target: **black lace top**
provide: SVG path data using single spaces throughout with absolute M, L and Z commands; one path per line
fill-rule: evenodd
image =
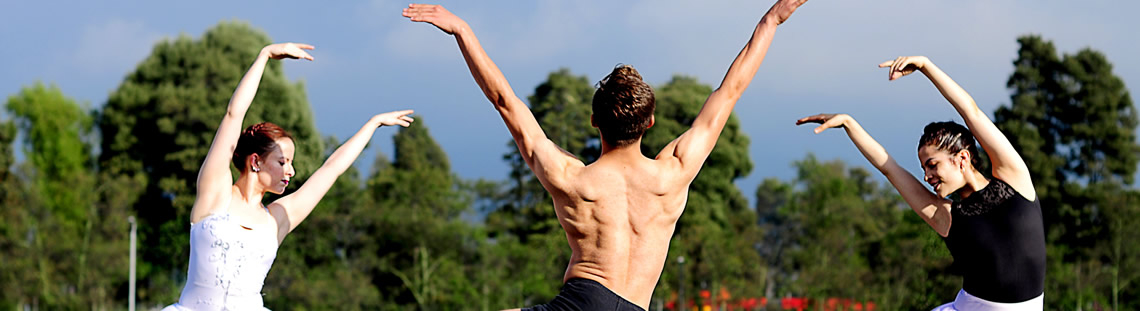
M 951 211 L 952 219 L 949 234 L 944 240 L 954 259 L 955 269 L 962 273 L 964 278 L 963 289 L 972 295 L 993 302 L 1010 303 L 1026 301 L 1042 294 L 1044 288 L 1046 251 L 1043 221 L 1039 200 L 1029 201 L 1015 191 L 1009 184 L 994 178 L 987 186 L 959 202 L 954 203 Z

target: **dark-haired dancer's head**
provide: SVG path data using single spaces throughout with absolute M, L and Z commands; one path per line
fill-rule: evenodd
M 293 162 L 295 147 L 292 137 L 288 132 L 273 123 L 265 122 L 252 125 L 242 132 L 235 149 L 232 161 L 239 171 L 243 179 L 255 175 L 259 185 L 266 191 L 277 194 L 283 193 L 291 178 L 295 173 Z
M 966 175 L 977 173 L 980 160 L 974 138 L 971 132 L 964 126 L 947 120 L 946 122 L 934 122 L 927 125 L 918 145 L 918 156 L 924 171 L 924 180 L 933 187 L 938 197 L 944 197 L 961 189 L 966 185 Z
M 599 82 L 592 103 L 592 124 L 599 129 L 600 135 L 603 143 L 611 147 L 621 147 L 638 142 L 649 127 L 653 126 L 654 120 L 655 99 L 652 88 L 645 82 L 635 68 L 628 65 L 618 65 L 613 71 Z

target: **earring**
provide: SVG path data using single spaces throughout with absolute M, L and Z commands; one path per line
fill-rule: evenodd
M 253 167 L 252 170 L 254 172 L 259 172 L 260 170 L 259 168 L 255 167 Z

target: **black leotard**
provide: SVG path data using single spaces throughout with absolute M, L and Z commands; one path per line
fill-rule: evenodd
M 985 187 L 959 202 L 954 203 L 951 213 L 952 219 L 949 235 L 944 240 L 955 261 L 953 266 L 964 275 L 963 289 L 970 294 L 989 301 L 1005 303 L 1020 302 L 1035 298 L 1043 293 L 1046 265 L 1046 246 L 1042 213 L 1039 200 L 1029 201 L 1006 183 L 995 178 Z

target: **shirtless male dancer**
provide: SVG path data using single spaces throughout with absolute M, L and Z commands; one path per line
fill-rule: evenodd
M 426 22 L 455 37 L 474 79 L 500 114 L 517 144 L 523 159 L 553 198 L 555 211 L 567 237 L 572 253 L 560 294 L 548 304 L 528 308 L 535 310 L 646 310 L 662 271 L 675 225 L 686 205 L 688 188 L 713 148 L 738 99 L 752 80 L 765 55 L 777 28 L 806 0 L 779 0 L 760 20 L 748 42 L 733 62 L 719 88 L 710 95 L 690 129 L 668 144 L 653 160 L 642 155 L 640 144 L 644 131 L 653 125 L 654 96 L 652 90 L 631 66 L 620 66 L 602 81 L 593 98 L 592 126 L 599 128 L 603 152 L 596 162 L 586 165 L 548 139 L 526 104 L 517 97 L 505 78 L 483 49 L 467 23 L 439 5 L 411 4 L 402 14 L 414 22 Z

